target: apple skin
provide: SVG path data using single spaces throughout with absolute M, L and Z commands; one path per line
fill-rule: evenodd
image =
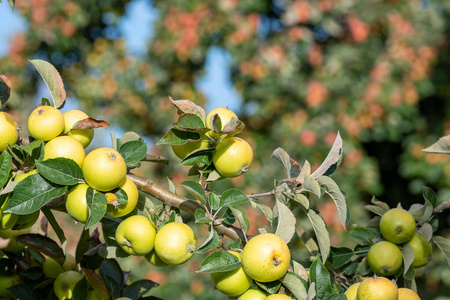
M 87 184 L 96 190 L 105 192 L 110 191 L 120 186 L 125 181 L 127 172 L 126 163 L 120 153 L 110 148 L 98 148 L 87 154 L 82 167 L 84 177 Z
M 384 277 L 377 277 L 375 278 L 369 278 L 364 280 L 360 285 L 357 292 L 357 300 L 398 300 L 398 293 L 397 286 L 393 282 L 388 279 Z
M 396 244 L 402 244 L 409 241 L 413 237 L 416 227 L 416 223 L 414 217 L 406 210 L 397 208 L 393 208 L 382 215 L 380 222 L 380 229 L 381 233 L 385 239 Z
M 218 107 L 214 109 L 206 116 L 206 127 L 210 129 L 211 129 L 211 118 L 216 114 L 218 114 L 221 121 L 222 126 L 221 130 L 230 122 L 232 117 L 237 118 L 238 118 L 236 114 L 232 111 L 225 107 Z M 226 134 L 222 134 L 214 132 L 212 130 L 208 132 L 208 135 L 214 138 L 219 139 L 223 138 Z
M 357 300 L 357 291 L 359 287 L 360 283 L 361 282 L 357 282 L 350 286 L 345 292 L 345 294 L 348 300 Z
M 146 261 L 156 267 L 165 267 L 169 265 L 163 261 L 156 253 L 155 249 L 154 248 L 151 252 L 146 255 L 145 256 Z
M 83 275 L 75 271 L 67 271 L 58 275 L 54 282 L 53 289 L 55 293 L 59 300 L 70 299 L 72 298 L 73 294 L 73 290 L 77 283 L 79 281 L 84 277 Z
M 383 276 L 390 276 L 396 273 L 401 267 L 403 263 L 403 259 L 402 254 L 400 250 L 397 245 L 391 242 L 387 241 L 380 241 L 371 247 L 368 252 L 367 256 L 367 260 L 370 268 L 375 274 Z
M 412 263 L 413 268 L 418 268 L 424 266 L 428 263 L 431 258 L 432 246 L 432 244 L 428 242 L 428 241 L 424 235 L 420 233 L 415 233 L 413 237 L 407 244 L 408 244 L 412 247 L 414 254 L 414 259 Z
M 269 295 L 266 299 L 267 300 L 290 300 L 288 299 L 292 300 L 292 298 L 284 294 L 271 294 L 273 295 Z
M 137 215 L 129 217 L 120 223 L 116 230 L 115 237 L 117 242 L 122 249 L 126 252 L 131 255 L 139 256 L 143 256 L 149 253 L 153 250 L 155 241 L 156 230 L 150 221 L 150 220 L 143 216 Z
M 242 265 L 245 272 L 256 281 L 265 282 L 275 281 L 285 275 L 289 267 L 291 257 L 289 249 L 286 243 L 277 235 L 270 233 L 263 233 L 251 238 L 244 248 L 242 254 Z
M 7 145 L 14 145 L 17 141 L 18 138 L 17 123 L 13 117 L 9 114 L 5 112 L 0 112 L 0 152 L 1 152 L 6 149 L 7 149 Z
M 48 141 L 58 136 L 63 132 L 64 128 L 64 118 L 62 113 L 57 109 L 53 107 L 49 106 L 40 106 L 33 110 L 28 119 L 28 129 L 30 134 L 33 138 L 38 139 L 45 141 Z
M 267 295 L 258 289 L 257 289 L 251 288 L 253 289 L 249 289 L 241 295 L 238 299 L 239 300 L 265 300 L 267 297 Z
M 65 271 L 63 267 L 63 266 L 53 259 L 49 257 L 47 257 L 43 265 L 43 271 L 46 278 L 56 278 L 62 273 Z
M 172 149 L 175 155 L 179 158 L 183 160 L 186 156 L 195 150 L 200 149 L 208 148 L 209 146 L 209 141 L 205 140 L 199 140 L 201 141 L 191 142 L 181 145 L 174 145 L 173 144 Z
M 14 286 L 14 277 L 12 276 L 1 275 L 0 278 L 0 296 L 5 298 L 10 296 L 11 294 L 11 292 L 7 289 L 9 288 L 13 286 Z
M 218 290 L 227 295 L 233 297 L 240 295 L 249 289 L 249 288 L 253 282 L 252 278 L 246 274 L 241 266 L 236 269 L 230 271 L 224 272 L 216 272 L 210 274 L 212 281 Z M 241 254 L 237 252 L 233 251 L 227 251 L 237 257 L 241 262 Z
M 130 213 L 136 206 L 138 202 L 139 196 L 139 192 L 135 184 L 132 180 L 127 177 L 123 183 L 119 187 L 124 190 L 127 195 L 128 199 L 126 203 L 117 208 L 115 208 L 113 204 L 108 204 L 106 214 L 113 217 L 121 217 L 126 215 Z
M 0 229 L 3 230 L 11 229 L 15 224 L 18 219 L 18 215 L 13 213 L 5 213 L 3 212 L 7 205 L 9 200 L 9 196 L 4 197 L 4 195 L 0 197 L 5 199 L 0 208 Z
M 81 120 L 85 119 L 89 117 L 87 114 L 80 110 L 71 110 L 63 113 L 64 119 L 64 131 L 66 135 L 74 138 L 80 142 L 84 148 L 87 148 L 93 139 L 94 135 L 94 129 L 78 129 L 72 130 L 74 124 Z
M 86 155 L 85 151 L 81 143 L 74 138 L 69 136 L 59 136 L 48 141 L 44 147 L 44 161 L 50 159 L 59 158 L 57 157 L 62 157 L 74 160 L 81 168 Z
M 399 294 L 398 300 L 421 300 L 417 293 L 416 294 L 413 290 L 406 288 L 399 288 L 398 291 L 398 296 Z
M 166 263 L 170 265 L 178 265 L 183 263 L 190 259 L 195 252 L 196 242 L 196 238 L 192 229 L 187 224 L 176 222 L 165 224 L 157 233 L 155 239 L 155 250 L 158 256 Z
M 71 217 L 77 221 L 82 223 L 86 223 L 89 217 L 89 210 L 86 199 L 86 193 L 89 186 L 84 183 L 80 183 L 70 189 L 66 196 L 66 200 L 65 205 L 67 212 Z
M 250 145 L 244 140 L 240 138 L 236 137 L 230 137 L 232 138 L 227 138 L 218 143 L 213 154 L 213 160 L 214 166 L 219 173 L 224 177 L 231 178 L 239 176 L 248 171 L 248 170 L 252 163 L 253 159 L 253 151 Z

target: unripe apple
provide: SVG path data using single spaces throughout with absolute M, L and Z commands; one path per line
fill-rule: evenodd
M 44 141 L 48 141 L 58 136 L 63 132 L 64 128 L 64 118 L 62 113 L 57 109 L 53 107 L 49 106 L 41 106 L 33 110 L 28 119 L 28 129 L 32 137 L 36 139 L 40 139 Z
M 401 268 L 403 261 L 402 254 L 398 246 L 392 242 L 386 241 L 381 241 L 372 246 L 369 250 L 367 256 L 367 260 L 370 268 L 375 274 L 383 276 L 390 276 L 394 274 Z
M 68 214 L 77 221 L 82 223 L 86 223 L 89 217 L 89 208 L 87 204 L 86 195 L 87 190 L 89 187 L 86 183 L 81 183 L 76 185 L 70 189 L 66 196 L 65 206 Z
M 196 238 L 192 229 L 187 224 L 176 222 L 165 224 L 157 233 L 155 239 L 155 250 L 158 256 L 166 263 L 170 265 L 176 265 L 184 263 L 191 258 L 195 251 L 196 243 Z
M 224 130 L 222 129 L 230 122 L 233 117 L 237 119 L 237 115 L 232 111 L 227 108 L 223 107 L 219 107 L 214 109 L 207 115 L 206 120 L 206 127 L 210 129 L 212 128 L 211 125 L 211 118 L 217 113 L 221 121 L 222 128 L 220 128 L 220 130 Z M 218 139 L 222 138 L 225 134 L 214 133 L 212 130 L 207 133 L 212 137 Z
M 224 177 L 236 177 L 248 171 L 249 168 L 252 163 L 253 159 L 253 151 L 250 145 L 244 140 L 240 138 L 236 137 L 230 137 L 232 138 L 227 138 L 218 143 L 213 154 L 213 160 L 214 166 L 219 173 Z
M 258 289 L 252 288 L 253 289 L 249 289 L 238 298 L 238 300 L 264 300 L 268 297 L 267 296 L 265 293 Z
M 357 300 L 398 300 L 398 293 L 397 286 L 393 282 L 388 279 L 384 277 L 377 277 L 375 278 L 369 278 L 364 280 L 360 285 L 357 292 Z
M 412 247 L 414 254 L 414 259 L 412 263 L 413 268 L 418 268 L 424 266 L 428 263 L 431 258 L 432 245 L 428 241 L 424 235 L 420 233 L 415 233 L 413 237 L 407 244 L 408 244 Z
M 148 218 L 140 215 L 135 215 L 130 217 L 129 217 L 120 223 L 116 230 L 115 237 L 117 242 L 122 249 L 130 255 L 143 256 L 149 253 L 154 248 L 155 240 L 156 230 Z
M 117 217 L 121 217 L 126 215 L 130 213 L 136 206 L 138 202 L 139 196 L 139 192 L 137 188 L 135 183 L 130 179 L 126 178 L 124 182 L 119 186 L 123 190 L 124 190 L 127 195 L 128 200 L 125 204 L 111 203 L 108 202 L 106 214 L 110 216 Z M 109 202 L 108 192 L 106 193 Z M 113 194 L 113 199 L 115 196 Z
M 74 138 L 80 142 L 84 148 L 87 148 L 91 142 L 94 136 L 94 129 L 79 129 L 71 130 L 78 121 L 85 119 L 89 117 L 87 114 L 80 110 L 70 110 L 63 114 L 65 123 L 64 130 L 65 134 Z
M 81 143 L 74 138 L 69 136 L 59 136 L 48 141 L 44 147 L 44 161 L 50 159 L 61 157 L 71 159 L 73 160 L 81 167 L 86 156 L 85 151 Z
M 384 213 L 380 221 L 380 229 L 381 233 L 385 239 L 396 244 L 401 244 L 409 241 L 413 236 L 416 228 L 416 224 L 413 216 L 407 211 L 403 209 L 395 208 Z
M 6 149 L 8 144 L 10 145 L 14 145 L 17 141 L 18 138 L 17 123 L 13 117 L 9 114 L 5 112 L 0 112 L 0 152 Z
M 70 299 L 71 299 L 73 295 L 73 291 L 78 281 L 80 281 L 84 276 L 81 274 L 75 271 L 67 271 L 60 274 L 59 274 L 54 283 L 53 288 L 54 291 L 59 300 Z

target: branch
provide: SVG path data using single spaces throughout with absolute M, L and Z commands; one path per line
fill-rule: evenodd
M 165 204 L 178 208 L 194 216 L 196 210 L 203 207 L 197 202 L 186 198 L 170 192 L 162 187 L 153 182 L 149 179 L 141 177 L 130 172 L 127 176 L 137 185 L 138 189 L 154 197 L 159 200 Z M 223 224 L 217 224 L 213 227 L 219 235 L 225 235 L 234 240 L 241 239 L 241 241 L 245 242 L 246 238 L 244 234 L 240 228 L 231 225 Z
M 433 213 L 436 214 L 443 212 L 445 210 L 450 208 L 450 199 L 448 200 L 447 200 L 440 204 L 436 207 L 433 209 Z

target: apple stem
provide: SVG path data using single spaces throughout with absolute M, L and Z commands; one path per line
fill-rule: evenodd
M 128 247 L 132 247 L 132 245 L 130 241 L 129 240 L 125 240 L 124 245 Z

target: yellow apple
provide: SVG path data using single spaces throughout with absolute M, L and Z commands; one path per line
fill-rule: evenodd
M 196 238 L 192 229 L 187 224 L 176 222 L 165 224 L 157 233 L 155 239 L 155 250 L 158 256 L 166 263 L 170 265 L 178 265 L 183 263 L 190 259 L 195 252 L 196 242 Z
M 173 144 L 172 149 L 174 153 L 178 158 L 183 159 L 189 154 L 194 151 L 198 149 L 202 149 L 210 147 L 209 146 L 209 141 L 203 140 L 198 140 L 200 141 L 191 142 L 181 145 L 174 145 Z
M 10 145 L 14 145 L 17 141 L 18 137 L 17 124 L 14 118 L 9 114 L 5 112 L 0 112 L 0 152 L 6 149 L 8 144 Z
M 381 241 L 372 246 L 369 250 L 367 256 L 367 260 L 370 268 L 375 274 L 383 276 L 390 276 L 394 274 L 401 268 L 403 261 L 402 254 L 398 246 L 392 242 L 386 241 Z
M 120 153 L 110 148 L 98 148 L 87 154 L 82 167 L 84 177 L 87 184 L 96 190 L 101 191 L 110 191 L 120 186 L 125 181 L 127 172 L 126 163 Z
M 241 295 L 238 299 L 239 300 L 264 300 L 268 297 L 267 296 L 265 293 L 258 289 L 252 288 L 253 289 L 249 289 Z
M 52 159 L 60 157 L 68 158 L 73 160 L 81 167 L 86 156 L 85 151 L 81 143 L 72 137 L 68 136 L 59 136 L 48 141 L 44 147 L 44 161 L 48 159 Z
M 398 300 L 421 300 L 417 293 L 416 294 L 413 290 L 406 288 L 399 288 L 398 291 Z
M 28 119 L 28 129 L 31 136 L 36 139 L 40 139 L 44 141 L 48 141 L 58 136 L 63 132 L 64 128 L 64 118 L 62 113 L 57 109 L 53 107 L 49 106 L 41 106 L 33 110 Z
M 80 110 L 71 110 L 63 114 L 65 123 L 64 130 L 65 134 L 74 138 L 82 144 L 84 148 L 87 148 L 91 142 L 94 136 L 94 129 L 78 129 L 72 130 L 73 126 L 79 121 L 85 119 L 89 117 L 87 114 Z
M 292 298 L 284 294 L 271 294 L 273 295 L 269 295 L 266 299 L 267 300 L 292 300 Z
M 89 208 L 87 204 L 86 197 L 86 192 L 89 187 L 86 183 L 82 183 L 76 185 L 70 189 L 66 196 L 65 206 L 68 214 L 77 221 L 82 223 L 86 223 L 89 217 Z
M 154 248 L 151 252 L 146 255 L 145 256 L 146 261 L 153 265 L 153 266 L 160 267 L 164 267 L 169 265 L 163 261 L 156 253 L 155 249 Z
M 397 286 L 393 282 L 388 279 L 384 277 L 377 277 L 375 278 L 369 278 L 364 280 L 360 285 L 357 292 L 357 300 L 398 300 L 398 293 Z
M 244 248 L 242 254 L 242 265 L 246 273 L 256 281 L 265 282 L 275 281 L 285 275 L 289 267 L 291 257 L 289 249 L 286 243 L 277 235 L 270 233 L 264 233 L 251 238 Z
M 236 137 L 230 137 L 232 138 L 227 138 L 218 143 L 213 153 L 213 162 L 216 169 L 222 176 L 227 177 L 236 177 L 246 172 L 249 168 L 253 160 L 253 151 L 250 145 L 244 140 L 240 138 Z
M 345 292 L 345 294 L 348 300 L 357 300 L 357 291 L 359 287 L 360 283 L 361 282 L 357 282 L 350 286 Z
M 154 248 L 156 231 L 150 220 L 143 216 L 139 215 L 135 215 L 125 219 L 125 220 L 120 223 L 116 230 L 115 237 L 117 242 L 122 249 L 126 252 L 131 255 L 139 256 L 143 256 L 149 253 Z
M 214 109 L 207 115 L 206 120 L 206 127 L 210 129 L 212 128 L 211 125 L 211 121 L 212 117 L 217 113 L 221 121 L 222 128 L 220 128 L 220 130 L 224 130 L 222 129 L 230 122 L 233 117 L 238 118 L 236 114 L 232 111 L 227 108 L 223 107 L 219 107 Z M 212 137 L 219 139 L 226 135 L 224 134 L 215 133 L 212 130 L 207 133 Z
M 106 214 L 110 216 L 117 217 L 121 217 L 126 215 L 130 213 L 136 207 L 139 197 L 139 193 L 137 188 L 134 182 L 131 179 L 127 178 L 119 187 L 124 190 L 127 195 L 128 199 L 126 203 L 121 205 L 117 203 L 108 203 L 107 208 Z

